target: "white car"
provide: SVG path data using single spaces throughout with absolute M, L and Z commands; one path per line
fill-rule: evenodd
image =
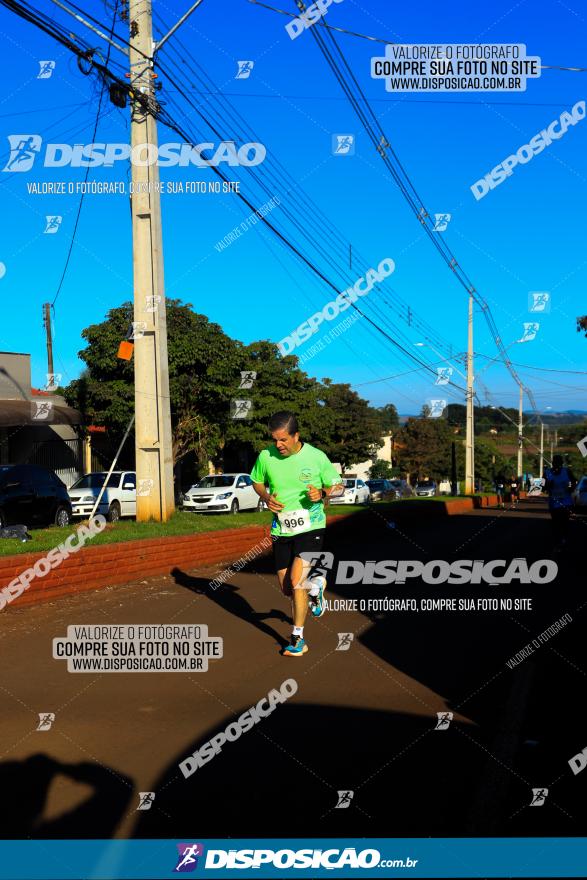
M 344 486 L 344 494 L 338 497 L 334 497 L 330 500 L 330 504 L 354 504 L 365 503 L 370 500 L 370 490 L 363 480 L 359 479 L 343 478 L 342 482 Z
M 263 510 L 263 504 L 255 491 L 250 476 L 242 473 L 232 473 L 233 474 L 210 475 L 203 478 L 184 494 L 182 500 L 182 506 L 184 510 L 198 512 L 228 512 L 235 514 L 242 510 Z
M 99 507 L 95 513 L 104 515 L 111 523 L 125 516 L 136 517 L 136 473 L 132 471 L 115 471 L 111 474 L 101 498 Z M 86 517 L 90 515 L 106 479 L 108 472 L 95 472 L 83 476 L 67 490 L 71 500 L 73 517 Z

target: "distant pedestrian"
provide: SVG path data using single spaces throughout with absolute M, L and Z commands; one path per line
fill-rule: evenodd
M 505 502 L 504 504 L 505 497 L 505 479 L 504 474 L 500 472 L 495 478 L 495 486 L 498 502 L 498 508 L 505 509 Z
M 577 482 L 571 470 L 563 465 L 562 455 L 554 455 L 551 468 L 545 472 L 546 490 L 549 495 L 549 506 L 552 522 L 553 534 L 556 547 L 564 547 L 567 543 L 569 523 L 572 505 L 572 494 Z
M 510 499 L 513 507 L 517 507 L 519 503 L 521 478 L 516 476 L 512 475 L 509 481 L 510 495 Z

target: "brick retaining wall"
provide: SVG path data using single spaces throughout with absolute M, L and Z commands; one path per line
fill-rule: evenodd
M 44 577 L 33 579 L 28 589 L 8 606 L 31 604 L 106 586 L 122 585 L 141 578 L 169 574 L 176 566 L 187 570 L 218 564 L 227 564 L 238 559 L 269 536 L 269 526 L 252 525 L 238 528 L 187 535 L 124 542 L 94 546 L 88 545 L 68 558 Z M 474 507 L 494 506 L 497 502 L 496 495 L 482 498 L 448 499 L 444 502 L 416 501 L 401 502 L 394 516 L 408 515 L 429 516 L 461 514 L 472 511 Z M 0 590 L 50 551 L 0 557 Z M 334 515 L 328 517 L 328 524 L 344 521 L 346 516 Z M 353 525 L 354 533 L 364 523 L 355 521 Z M 367 513 L 353 515 L 363 521 Z

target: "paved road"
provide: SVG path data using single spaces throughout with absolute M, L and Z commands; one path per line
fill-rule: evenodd
M 573 522 L 571 552 L 558 560 L 559 576 L 549 585 L 358 585 L 329 585 L 330 600 L 390 598 L 532 598 L 532 611 L 332 611 L 306 628 L 310 652 L 302 659 L 283 658 L 279 652 L 290 631 L 289 613 L 268 560 L 259 560 L 214 592 L 207 585 L 218 569 L 186 571 L 2 613 L 1 617 L 2 674 L 0 679 L 2 830 L 3 837 L 131 837 L 349 836 L 582 835 L 583 792 L 587 777 L 573 775 L 567 760 L 587 746 L 582 707 L 587 668 L 583 636 L 586 520 Z M 435 520 L 397 516 L 391 528 L 388 514 L 369 512 L 330 527 L 327 548 L 340 560 L 553 559 L 549 520 L 543 500 L 530 499 L 514 512 L 489 510 Z M 73 674 L 51 656 L 52 638 L 65 635 L 68 624 L 207 624 L 210 635 L 224 638 L 224 656 L 203 673 Z M 177 764 L 289 677 L 297 680 L 298 693 L 185 780 Z M 509 669 L 507 661 L 567 612 L 573 620 L 524 661 Z M 532 788 L 549 788 L 544 806 L 531 809 Z M 156 792 L 150 810 L 137 811 L 139 792 Z M 39 712 L 56 714 L 50 730 L 36 731 Z M 438 712 L 454 713 L 448 729 L 436 730 Z M 339 791 L 354 791 L 350 806 L 336 809 Z M 339 633 L 353 633 L 350 650 L 337 650 Z

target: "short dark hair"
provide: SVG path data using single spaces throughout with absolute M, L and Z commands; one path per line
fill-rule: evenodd
M 563 465 L 563 457 L 559 454 L 555 454 L 553 457 L 552 462 L 552 466 L 556 468 L 557 467 L 562 467 Z
M 278 411 L 271 416 L 268 422 L 268 428 L 271 434 L 272 433 L 278 430 L 285 430 L 292 436 L 300 431 L 296 415 L 290 411 Z

